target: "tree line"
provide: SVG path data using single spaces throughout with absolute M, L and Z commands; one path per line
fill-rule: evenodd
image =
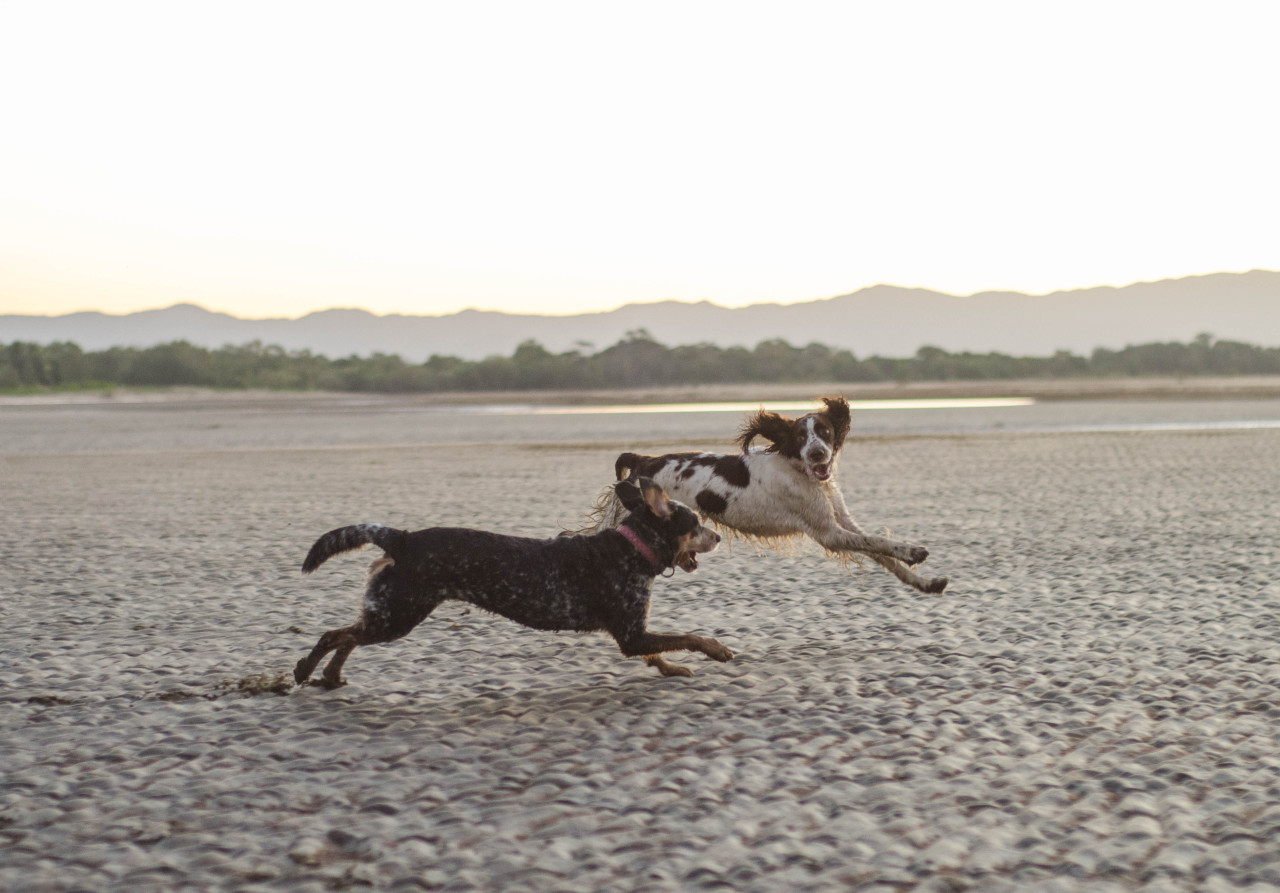
M 89 352 L 68 341 L 43 345 L 22 341 L 0 346 L 0 390 L 189 386 L 229 389 L 313 390 L 402 393 L 452 391 L 589 389 L 725 383 L 786 382 L 894 382 L 1146 376 L 1280 375 L 1280 350 L 1200 335 L 1188 343 L 1149 343 L 1116 350 L 1097 348 L 1087 357 L 1062 350 L 1048 357 L 1021 357 L 998 353 L 953 353 L 927 345 L 908 358 L 856 357 L 852 352 L 815 343 L 799 348 L 781 340 L 765 340 L 752 349 L 701 344 L 667 348 L 639 329 L 612 346 L 590 355 L 576 350 L 554 354 L 532 340 L 520 344 L 510 357 L 494 356 L 476 362 L 438 354 L 416 365 L 388 353 L 332 359 L 305 350 L 292 352 L 258 342 L 209 350 L 181 341 L 145 348 L 120 347 Z

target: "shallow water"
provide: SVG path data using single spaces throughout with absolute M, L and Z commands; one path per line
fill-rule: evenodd
M 746 410 L 695 410 L 624 406 L 598 411 L 576 407 L 488 406 L 430 406 L 409 399 L 341 397 L 329 401 L 225 405 L 176 402 L 29 406 L 0 406 L 0 454 L 31 454 L 209 449 L 245 449 L 433 444 L 601 442 L 630 447 L 658 444 L 700 445 L 718 449 L 729 445 Z M 1280 422 L 1280 400 L 1019 401 L 1015 404 L 938 405 L 936 400 L 904 407 L 899 400 L 876 409 L 854 408 L 852 436 L 889 436 L 1108 431 L 1177 431 L 1275 428 Z

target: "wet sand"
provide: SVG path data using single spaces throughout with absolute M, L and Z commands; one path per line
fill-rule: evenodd
M 695 677 L 664 679 L 603 637 L 541 632 L 447 604 L 403 641 L 354 653 L 340 691 L 290 687 L 286 674 L 324 630 L 353 620 L 369 553 L 342 557 L 305 579 L 297 568 L 315 536 L 341 523 L 460 524 L 540 537 L 578 520 L 607 481 L 619 449 L 725 445 L 738 419 L 724 414 L 555 418 L 415 411 L 410 405 L 198 408 L 0 407 L 0 482 L 9 530 L 0 571 L 0 887 L 9 890 L 327 890 L 352 888 L 484 890 L 1153 890 L 1280 889 L 1280 581 L 1280 429 L 1070 431 L 1081 418 L 1160 420 L 1277 415 L 1267 402 L 1241 404 L 1058 404 L 1034 407 L 1037 423 L 891 422 L 873 414 L 844 457 L 840 479 L 859 522 L 930 546 L 929 569 L 954 580 L 943 596 L 915 594 L 875 567 L 847 572 L 811 548 L 783 556 L 737 544 L 705 557 L 697 573 L 657 581 L 651 627 L 716 635 L 738 655 L 728 665 L 684 657 Z

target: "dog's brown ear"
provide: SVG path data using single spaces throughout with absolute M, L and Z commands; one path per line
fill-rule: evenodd
M 834 429 L 833 450 L 839 450 L 843 443 L 851 427 L 851 411 L 845 398 L 841 395 L 836 397 L 825 397 L 821 398 L 826 407 L 826 411 Z
M 664 520 L 670 516 L 673 510 L 670 500 L 662 487 L 649 477 L 637 477 L 634 481 L 630 479 L 616 483 L 613 488 L 624 508 L 629 512 L 634 514 L 647 507 L 659 518 Z
M 635 469 L 641 458 L 638 454 L 627 452 L 622 452 L 615 461 L 615 478 L 620 481 L 625 480 L 635 472 Z
M 664 520 L 670 517 L 673 510 L 670 499 L 663 488 L 650 478 L 642 477 L 637 480 L 639 488 L 645 503 L 658 518 Z
M 775 449 L 790 437 L 793 421 L 776 413 L 762 409 L 746 419 L 739 433 L 738 441 L 743 452 L 747 452 L 754 439 L 759 436 L 769 441 L 772 446 L 766 449 Z

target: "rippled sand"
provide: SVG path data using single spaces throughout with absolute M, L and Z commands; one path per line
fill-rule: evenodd
M 811 549 L 785 557 L 737 544 L 705 558 L 698 573 L 657 582 L 651 627 L 716 635 L 738 654 L 728 665 L 689 658 L 693 679 L 664 679 L 601 636 L 543 633 L 448 604 L 402 642 L 355 652 L 340 691 L 291 688 L 286 674 L 322 631 L 353 619 L 368 554 L 340 557 L 307 579 L 297 569 L 314 537 L 335 525 L 369 520 L 410 527 L 450 523 L 539 536 L 578 520 L 607 481 L 620 448 L 728 441 L 736 417 L 580 419 L 570 428 L 385 412 L 326 416 L 249 407 L 118 416 L 69 407 L 47 416 L 0 410 L 0 483 L 8 529 L 0 577 L 0 887 L 9 890 L 330 890 L 361 886 L 409 890 L 1202 890 L 1280 887 L 1280 582 L 1280 430 L 1066 433 L 901 434 L 854 441 L 840 475 L 858 520 L 930 546 L 929 568 L 954 580 L 944 596 L 918 595 L 874 567 L 846 572 Z

